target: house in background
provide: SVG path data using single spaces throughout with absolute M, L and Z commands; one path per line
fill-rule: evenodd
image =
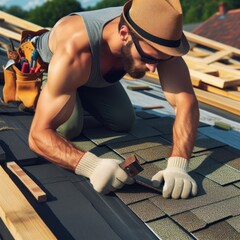
M 228 10 L 227 9 L 227 4 L 225 3 L 220 3 L 219 6 L 218 12 L 217 12 L 212 16 L 201 24 L 192 30 L 193 33 L 213 40 L 232 46 L 236 48 L 240 48 L 240 9 Z

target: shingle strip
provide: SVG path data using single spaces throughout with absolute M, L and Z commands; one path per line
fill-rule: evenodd
M 216 203 L 205 206 L 195 209 L 191 210 L 191 212 L 195 214 L 198 218 L 208 223 L 208 224 L 221 220 L 230 216 L 233 216 L 240 215 L 240 196 L 239 196 L 232 198 Z
M 240 175 L 239 171 L 236 170 L 231 167 L 228 166 L 214 160 L 208 155 L 204 155 L 200 156 L 191 158 L 189 165 L 189 168 L 214 181 L 220 184 L 220 185 L 224 185 L 235 182 L 240 180 Z
M 144 200 L 142 201 L 128 205 L 128 206 L 143 222 L 147 222 L 161 217 L 165 216 L 165 213 L 158 208 L 148 200 Z
M 171 152 L 171 147 L 169 146 L 164 145 L 162 146 L 158 146 L 145 149 L 141 150 L 139 150 L 135 151 L 135 153 L 147 162 L 150 162 L 158 160 L 163 159 L 169 156 Z
M 107 146 L 114 150 L 115 151 L 121 154 L 132 152 L 139 150 L 157 146 L 162 145 L 169 145 L 169 143 L 165 140 L 162 138 L 158 136 L 154 136 L 156 137 L 143 138 L 143 139 L 132 140 L 124 142 L 112 143 L 107 143 Z
M 236 240 L 240 238 L 240 234 L 228 223 L 226 221 L 222 221 L 215 224 L 211 225 L 207 228 L 196 232 L 194 232 L 194 236 L 201 240 L 207 240 L 209 239 L 214 240 L 212 239 L 222 240 L 231 239 Z
M 132 185 L 126 185 L 121 189 L 115 192 L 116 194 L 126 205 L 147 199 L 156 196 L 160 194 L 155 191 L 150 189 L 142 186 L 138 184 L 134 184 Z
M 164 218 L 151 222 L 147 223 L 147 225 L 161 238 L 159 239 L 166 240 L 170 239 L 173 240 L 180 240 L 178 239 L 184 240 L 188 240 L 195 239 L 189 235 L 184 231 L 175 223 L 169 218 Z
M 240 215 L 238 215 L 238 216 L 230 218 L 226 220 L 239 234 L 240 232 Z
M 113 131 L 110 130 L 103 127 L 95 127 L 97 128 L 89 129 L 85 129 L 82 134 L 98 145 L 104 145 L 116 142 L 120 142 L 129 141 L 137 138 L 127 133 L 121 133 Z
M 165 199 L 160 195 L 152 197 L 148 199 L 158 207 L 169 215 L 174 215 L 189 210 L 227 199 L 240 195 L 240 189 L 237 188 L 231 185 L 223 187 L 206 178 L 203 177 L 196 173 L 190 172 L 190 174 L 196 181 L 198 185 L 198 195 L 194 198 L 174 200 L 175 199 Z
M 200 219 L 194 214 L 190 211 L 186 211 L 186 212 L 172 216 L 172 220 L 173 219 L 177 222 L 184 228 L 188 231 L 191 232 L 202 229 L 202 228 L 206 227 L 207 223 Z

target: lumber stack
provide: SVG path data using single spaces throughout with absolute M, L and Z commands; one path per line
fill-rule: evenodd
M 189 68 L 190 74 L 192 79 L 192 83 L 195 88 L 195 92 L 199 100 L 206 103 L 240 116 L 240 49 L 235 48 L 209 39 L 187 32 L 185 32 L 186 36 L 191 44 L 191 48 L 188 54 L 184 58 Z
M 209 39 L 197 35 L 189 32 L 184 32 L 191 46 L 189 53 L 183 57 L 189 69 L 193 87 L 199 101 L 200 101 L 240 116 L 240 49 L 235 48 Z M 158 78 L 156 73 L 153 74 L 149 73 L 146 76 L 146 80 L 156 82 L 160 82 L 156 79 Z

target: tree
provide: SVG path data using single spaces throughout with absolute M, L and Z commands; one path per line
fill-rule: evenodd
M 33 22 L 44 27 L 53 27 L 54 24 L 61 18 L 73 12 L 83 11 L 83 8 L 82 8 L 80 3 L 76 0 L 50 0 L 52 1 L 48 1 L 42 5 L 34 9 L 29 11 L 27 19 L 28 21 Z
M 105 8 L 110 7 L 122 6 L 128 1 L 126 0 L 103 0 L 99 2 L 95 5 L 95 6 L 87 8 L 87 10 L 93 10 Z

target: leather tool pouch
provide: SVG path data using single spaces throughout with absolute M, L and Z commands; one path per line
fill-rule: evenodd
M 37 102 L 41 89 L 42 77 L 43 73 L 47 68 L 47 64 L 42 61 L 38 54 L 34 62 L 34 68 L 30 72 L 32 61 L 33 51 L 36 51 L 34 44 L 31 40 L 34 36 L 38 36 L 47 31 L 47 29 L 43 29 L 37 32 L 29 31 L 23 31 L 21 37 L 20 47 L 16 50 L 8 50 L 7 53 L 9 60 L 14 60 L 15 64 L 13 64 L 7 68 L 3 66 L 4 76 L 3 98 L 5 103 L 14 102 L 22 102 L 25 107 L 29 109 L 35 110 Z M 29 71 L 23 71 L 22 66 L 23 60 L 29 64 Z

